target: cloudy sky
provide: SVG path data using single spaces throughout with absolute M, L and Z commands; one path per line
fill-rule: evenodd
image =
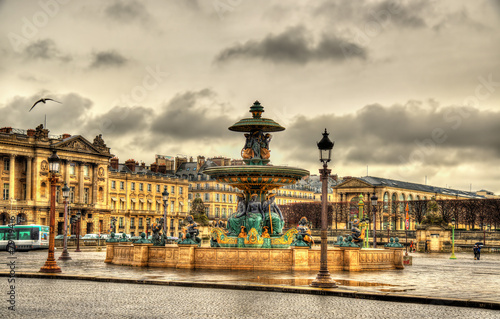
M 131 158 L 151 164 L 155 155 L 222 156 L 237 158 L 243 145 L 243 137 L 226 129 L 239 119 L 250 116 L 248 109 L 255 99 L 265 106 L 264 116 L 272 118 L 288 129 L 274 135 L 271 145 L 273 163 L 303 167 L 316 174 L 319 165 L 316 144 L 326 126 L 335 142 L 333 172 L 343 176 L 365 176 L 368 165 L 369 175 L 423 183 L 426 175 L 429 184 L 467 190 L 487 189 L 500 194 L 500 1 L 489 0 L 469 1 L 390 1 L 276 1 L 262 0 L 152 1 L 0 0 L 0 127 L 34 128 L 46 118 L 51 134 L 80 134 L 91 140 L 99 133 L 122 161 Z M 50 97 L 62 102 L 41 104 L 28 113 L 31 104 L 41 97 Z

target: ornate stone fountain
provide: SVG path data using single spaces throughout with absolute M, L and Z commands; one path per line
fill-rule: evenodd
M 212 246 L 219 247 L 286 248 L 292 243 L 297 230 L 292 229 L 283 234 L 283 227 L 284 223 L 282 214 L 274 199 L 274 195 L 271 191 L 286 185 L 294 184 L 303 177 L 309 175 L 308 171 L 303 169 L 284 166 L 276 166 L 270 165 L 271 150 L 269 146 L 272 138 L 270 133 L 286 130 L 274 120 L 262 117 L 264 109 L 257 100 L 250 108 L 251 118 L 245 118 L 232 125 L 228 130 L 244 133 L 245 143 L 240 154 L 247 165 L 214 167 L 208 168 L 203 172 L 223 183 L 228 184 L 243 191 L 243 195 L 238 198 L 237 212 L 228 218 L 227 229 L 217 228 L 212 229 Z

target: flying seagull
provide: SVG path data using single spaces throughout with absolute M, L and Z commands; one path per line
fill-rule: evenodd
M 50 98 L 43 98 L 35 102 L 31 108 L 30 107 L 29 113 L 38 103 L 43 102 L 45 105 L 46 103 L 46 101 L 52 101 L 62 104 L 62 103 L 57 101 Z

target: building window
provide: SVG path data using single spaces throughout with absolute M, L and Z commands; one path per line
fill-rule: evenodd
M 204 201 L 209 201 L 209 193 L 205 193 L 204 196 Z
M 152 210 L 152 205 L 149 201 L 147 204 L 147 210 L 150 211 Z
M 135 203 L 135 202 L 131 200 L 130 204 L 131 210 L 135 210 L 135 206 L 136 208 Z
M 143 227 L 143 218 L 139 218 L 139 222 L 138 226 L 141 227 Z
M 219 218 L 220 212 L 220 210 L 217 206 L 215 209 L 215 217 L 218 218 Z
M 196 188 L 198 191 L 201 187 L 201 185 L 200 184 L 196 184 Z
M 209 216 L 209 208 L 207 205 L 205 208 L 205 215 L 208 216 Z
M 173 186 L 171 186 L 171 192 L 169 193 L 174 194 L 175 194 L 175 187 Z
M 152 186 L 151 184 L 147 184 L 147 191 L 150 192 L 151 192 Z
M 89 177 L 89 167 L 88 165 L 84 165 L 83 168 L 84 177 Z
M 174 219 L 170 219 L 170 225 L 171 231 L 174 227 Z
M 115 201 L 112 200 L 111 203 L 111 209 L 113 209 L 114 210 L 116 206 Z
M 71 175 L 75 175 L 75 163 L 70 163 L 69 168 L 69 174 Z
M 112 189 L 116 189 L 116 181 L 112 181 L 111 183 L 111 187 Z
M 70 203 L 74 203 L 75 193 L 75 187 L 70 187 L 69 201 Z
M 229 216 L 231 216 L 233 212 L 233 209 L 231 208 L 228 209 Z
M 174 201 L 171 201 L 170 204 L 170 211 L 173 212 L 174 212 Z
M 133 228 L 135 227 L 135 218 L 132 217 L 130 220 L 130 227 Z
M 220 194 L 216 194 L 216 202 L 219 202 L 220 200 Z
M 139 186 L 139 190 L 142 191 L 143 191 L 143 183 L 140 183 Z
M 160 185 L 156 185 L 156 192 L 160 192 Z
M 4 158 L 4 169 L 5 171 L 9 171 L 10 169 L 10 159 L 8 158 Z
M 205 189 L 209 189 L 209 184 L 207 183 L 205 183 Z
M 120 209 L 123 210 L 125 209 L 125 202 L 124 201 L 120 199 Z
M 183 187 L 179 187 L 179 194 L 182 195 L 183 193 Z
M 194 194 L 190 193 L 188 195 L 188 199 L 191 200 L 192 200 L 192 195 Z
M 232 203 L 233 201 L 233 195 L 229 195 L 229 202 Z
M 60 201 L 59 199 L 61 194 L 60 193 L 61 188 L 60 186 L 56 186 L 56 196 L 55 194 L 56 199 L 56 203 L 59 203 Z
M 145 203 L 141 202 L 139 204 L 139 210 L 144 210 L 144 204 Z
M 228 217 L 226 215 L 226 208 L 222 208 L 222 218 L 226 219 L 224 218 Z
M 220 185 L 218 184 L 216 184 L 216 190 L 219 190 L 220 189 Z
M 120 189 L 123 190 L 124 190 L 124 182 L 120 182 Z
M 135 189 L 135 182 L 131 182 L 131 190 L 134 191 Z
M 9 183 L 4 183 L 3 192 L 3 200 L 8 200 L 9 198 Z
M 119 227 L 124 227 L 124 217 L 119 217 Z
M 84 203 L 87 204 L 88 204 L 89 200 L 89 188 L 84 188 Z
M 223 202 L 226 202 L 226 194 L 223 194 L 222 197 Z

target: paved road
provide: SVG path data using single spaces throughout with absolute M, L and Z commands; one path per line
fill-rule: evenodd
M 482 254 L 482 260 L 475 261 L 472 254 L 461 253 L 457 254 L 457 260 L 450 260 L 448 254 L 416 254 L 413 259 L 413 266 L 409 266 L 402 270 L 381 271 L 373 272 L 332 272 L 332 277 L 337 280 L 342 288 L 356 291 L 377 292 L 388 292 L 397 294 L 466 299 L 500 302 L 500 254 Z M 243 285 L 252 283 L 278 285 L 305 286 L 316 276 L 316 272 L 298 272 L 240 271 L 192 270 L 154 268 L 142 268 L 104 264 L 105 252 L 87 252 L 77 253 L 69 252 L 74 259 L 66 262 L 58 261 L 64 274 L 95 276 L 118 278 L 143 279 L 226 283 Z M 16 271 L 37 272 L 44 263 L 48 251 L 17 252 Z M 0 252 L 0 272 L 9 270 L 4 263 L 9 255 L 5 252 Z M 56 259 L 62 251 L 56 250 Z M 0 276 L 0 290 L 2 288 Z
M 176 287 L 64 280 L 34 279 L 16 279 L 16 312 L 7 311 L 7 301 L 0 301 L 0 318 L 7 318 L 122 318 L 276 318 L 350 318 L 480 318 L 500 318 L 500 311 L 431 305 L 410 304 L 313 295 L 291 294 L 284 293 Z

